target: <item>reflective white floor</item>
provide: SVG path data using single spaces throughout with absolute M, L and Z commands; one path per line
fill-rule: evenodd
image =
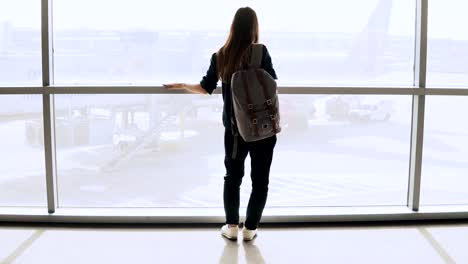
M 0 263 L 157 263 L 426 263 L 468 263 L 468 224 L 384 226 L 362 226 L 326 227 L 322 226 L 302 227 L 264 227 L 253 242 L 228 241 L 221 237 L 217 229 L 208 227 L 185 228 L 137 227 L 133 228 L 105 227 L 24 227 L 0 226 Z

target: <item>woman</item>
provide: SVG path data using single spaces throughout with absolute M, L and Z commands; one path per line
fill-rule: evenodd
M 222 235 L 233 240 L 237 239 L 238 233 L 240 197 L 240 188 L 244 172 L 244 160 L 250 152 L 251 160 L 251 169 L 252 191 L 248 205 L 245 225 L 242 233 L 244 240 L 251 240 L 256 236 L 259 223 L 266 203 L 268 190 L 270 168 L 273 156 L 273 151 L 277 140 L 276 136 L 253 142 L 245 142 L 239 135 L 237 145 L 237 153 L 233 159 L 234 138 L 231 120 L 232 114 L 232 103 L 230 81 L 233 73 L 246 67 L 249 60 L 252 44 L 258 43 L 259 36 L 258 21 L 255 11 L 248 7 L 238 9 L 233 20 L 229 36 L 223 47 L 211 56 L 211 63 L 206 75 L 199 84 L 191 84 L 177 83 L 163 85 L 169 89 L 183 89 L 192 93 L 211 94 L 216 87 L 218 80 L 222 80 L 222 92 L 224 104 L 223 111 L 223 124 L 225 128 L 224 142 L 225 148 L 225 159 L 226 175 L 224 179 L 224 206 L 226 217 L 226 223 L 221 229 Z M 270 74 L 273 78 L 277 79 L 268 50 L 263 45 L 263 54 L 261 67 Z

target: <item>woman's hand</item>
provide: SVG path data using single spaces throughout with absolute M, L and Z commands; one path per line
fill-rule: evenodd
M 163 87 L 170 90 L 177 90 L 186 89 L 186 84 L 184 83 L 174 83 L 170 84 L 163 84 Z
M 200 94 L 207 94 L 206 90 L 202 88 L 203 87 L 199 84 L 193 84 L 177 83 L 174 83 L 170 84 L 163 84 L 163 87 L 170 90 L 185 90 L 191 93 Z

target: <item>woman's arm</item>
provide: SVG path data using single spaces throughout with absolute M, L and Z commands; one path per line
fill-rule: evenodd
M 277 80 L 278 79 L 275 71 L 273 67 L 272 59 L 266 46 L 265 45 L 263 51 L 262 64 L 262 68 L 270 74 L 273 78 Z
M 170 90 L 185 90 L 191 93 L 198 94 L 208 94 L 208 92 L 204 89 L 202 88 L 201 84 L 192 84 L 178 83 L 174 83 L 172 84 L 164 84 L 163 86 L 166 88 Z

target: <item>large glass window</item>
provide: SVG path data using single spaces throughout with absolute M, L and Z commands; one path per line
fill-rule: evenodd
M 41 81 L 41 53 L 40 30 L 41 21 L 40 20 L 40 1 L 34 0 L 2 0 L 0 3 L 0 86 L 32 84 L 40 85 Z
M 272 167 L 271 184 L 269 198 L 269 206 L 357 206 L 380 205 L 405 205 L 407 195 L 411 100 L 410 96 L 382 96 L 328 95 L 307 96 L 299 95 L 287 95 L 280 97 L 285 130 L 280 136 L 275 154 L 275 161 Z
M 43 134 L 42 109 L 42 97 L 39 95 L 1 95 L 0 98 L 0 165 L 0 206 L 46 206 L 46 191 L 44 161 Z
M 466 28 L 468 21 L 466 14 L 466 10 L 468 7 L 468 2 L 461 0 L 430 0 L 429 5 L 428 46 L 428 64 L 427 85 L 430 87 L 468 87 L 468 53 L 468 32 Z
M 415 1 L 361 0 L 354 1 L 340 0 L 315 1 L 305 0 L 279 1 L 258 0 L 244 1 L 244 3 L 253 7 L 259 15 L 262 40 L 269 46 L 276 66 L 281 84 L 290 85 L 342 85 L 346 86 L 355 85 L 398 85 L 409 86 L 413 85 L 415 5 Z
M 222 99 L 218 96 L 176 95 L 56 95 L 56 122 L 59 207 L 166 207 L 203 206 L 207 203 L 198 204 L 189 193 L 205 186 L 211 186 L 215 190 L 205 194 L 208 201 L 220 198 L 224 170 L 223 165 L 223 131 L 221 121 Z
M 56 83 L 77 84 L 110 84 L 161 83 L 173 81 L 198 81 L 207 69 L 211 54 L 221 47 L 227 37 L 231 21 L 237 8 L 244 5 L 252 6 L 259 15 L 261 41 L 268 46 L 282 85 L 413 85 L 415 1 L 360 0 L 356 1 L 339 0 L 317 1 L 294 0 L 286 3 L 279 1 L 253 0 L 225 1 L 213 0 L 191 1 L 187 0 L 167 1 L 152 1 L 146 0 L 128 1 L 55 0 L 54 4 L 55 76 Z M 106 19 L 102 19 L 102 14 L 106 14 Z
M 414 85 L 416 1 L 364 0 L 330 0 L 324 1 L 292 0 L 288 2 L 260 0 L 182 0 L 162 1 L 140 0 L 53 0 L 53 36 L 54 83 L 60 85 L 108 85 L 160 84 L 174 81 L 196 83 L 206 73 L 212 55 L 225 43 L 235 11 L 243 5 L 256 9 L 260 24 L 260 41 L 268 46 L 281 86 L 364 86 L 377 87 Z M 111 95 L 83 94 L 55 94 L 58 200 L 61 207 L 222 207 L 224 165 L 223 128 L 221 118 L 223 104 L 221 96 L 150 94 Z M 303 95 L 281 94 L 280 99 L 283 132 L 279 134 L 270 180 L 269 207 L 321 206 L 370 206 L 407 205 L 412 102 L 410 95 Z M 46 206 L 42 95 L 0 95 L 0 206 Z M 468 154 L 468 127 L 458 117 L 468 113 L 468 96 L 427 96 L 421 194 L 421 205 L 468 204 L 468 192 L 465 187 L 468 171 L 465 158 Z M 31 0 L 0 1 L 0 87 L 41 84 L 41 1 Z M 461 0 L 430 0 L 429 5 L 427 87 L 468 87 L 468 34 L 464 27 L 468 22 L 464 11 L 468 4 Z M 241 194 L 242 206 L 247 204 L 251 188 L 249 158 L 247 158 L 244 182 Z
M 468 97 L 440 96 L 428 96 L 426 100 L 426 109 L 424 147 L 422 181 L 422 188 L 421 203 L 425 205 L 450 204 L 468 204 L 468 191 L 467 187 L 468 179 L 468 165 L 467 161 L 468 153 L 468 126 L 463 117 L 468 115 Z
M 148 83 L 159 84 L 172 81 L 199 81 L 209 65 L 211 55 L 223 44 L 228 33 L 232 18 L 241 1 L 202 0 L 198 1 L 178 0 L 166 1 L 139 0 L 135 1 L 119 0 L 55 0 L 54 5 L 54 37 L 55 81 L 59 84 L 143 84 Z
M 222 207 L 222 194 L 224 169 L 223 128 L 221 122 L 222 100 L 219 96 L 179 95 L 56 95 L 56 120 L 59 200 L 60 207 Z M 349 96 L 337 95 L 309 96 L 281 95 L 283 130 L 279 137 L 271 174 L 270 192 L 268 206 L 343 206 L 366 205 L 405 205 L 407 192 L 411 101 L 409 96 Z M 246 205 L 250 190 L 250 161 L 246 160 L 246 175 L 242 189 L 242 202 Z

